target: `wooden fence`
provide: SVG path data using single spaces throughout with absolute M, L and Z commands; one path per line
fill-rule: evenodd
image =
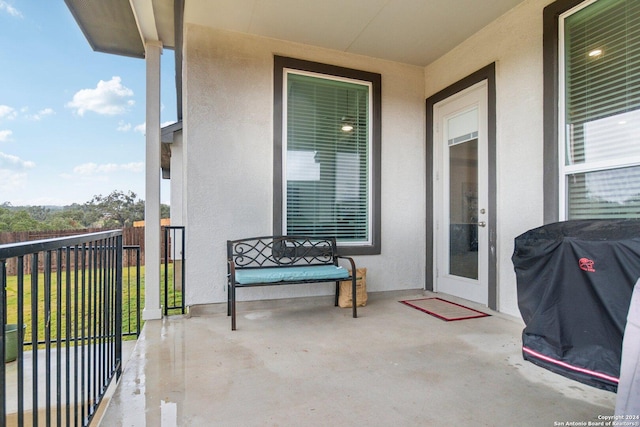
M 97 232 L 106 231 L 105 229 L 93 228 L 91 229 L 50 231 L 24 232 L 0 232 L 0 245 L 7 244 L 38 240 L 43 240 Z M 140 246 L 141 250 L 141 265 L 145 265 L 144 252 L 144 239 L 145 227 L 129 227 L 123 229 L 123 245 L 133 245 Z M 11 276 L 17 274 L 17 259 L 13 258 L 6 261 L 7 275 Z M 31 271 L 31 257 L 24 260 L 24 267 L 23 271 L 28 275 Z M 135 259 L 129 260 L 129 257 L 125 256 L 123 262 L 123 266 L 133 265 L 136 261 Z M 44 257 L 38 257 L 38 267 L 39 271 L 44 271 Z M 56 267 L 57 259 L 52 255 L 52 269 L 56 272 Z M 164 247 L 164 230 L 161 233 L 161 247 Z M 62 262 L 63 267 L 66 261 L 64 258 Z

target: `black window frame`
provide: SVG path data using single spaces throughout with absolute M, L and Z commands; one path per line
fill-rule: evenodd
M 371 189 L 370 194 L 371 200 L 371 243 L 367 245 L 338 245 L 341 254 L 348 255 L 375 255 L 381 253 L 381 109 L 381 74 L 310 61 L 274 55 L 274 153 L 273 162 L 274 166 L 273 187 L 273 231 L 275 235 L 283 235 L 283 164 L 282 160 L 283 152 L 283 122 L 284 104 L 283 95 L 284 69 L 292 69 L 320 74 L 369 82 L 372 88 L 371 135 L 372 140 L 371 153 Z
M 558 105 L 559 95 L 559 60 L 559 16 L 587 0 L 558 0 L 544 8 L 543 13 L 543 137 L 544 144 L 543 165 L 544 172 L 543 185 L 544 190 L 543 213 L 544 224 L 555 222 L 559 220 L 560 203 L 559 160 L 559 147 L 558 128 L 560 111 Z
M 544 194 L 543 205 L 543 220 L 545 224 L 556 222 L 560 220 L 560 149 L 559 132 L 560 114 L 565 114 L 559 110 L 560 88 L 560 79 L 565 77 L 559 74 L 560 56 L 559 42 L 560 38 L 560 16 L 566 12 L 588 1 L 589 0 L 557 0 L 543 9 L 543 155 L 543 166 L 544 170 L 543 187 Z

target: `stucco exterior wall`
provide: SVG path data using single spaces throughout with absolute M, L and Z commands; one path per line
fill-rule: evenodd
M 382 77 L 382 186 L 381 239 L 382 251 L 381 255 L 356 257 L 356 265 L 367 268 L 367 287 L 372 291 L 425 288 L 425 84 L 423 68 L 358 56 L 297 44 L 221 31 L 187 23 L 185 27 L 183 80 L 184 120 L 184 138 L 187 248 L 187 304 L 194 305 L 226 301 L 226 240 L 261 235 L 272 235 L 273 199 L 273 55 L 280 55 L 380 73 Z M 238 295 L 239 300 L 332 294 L 332 284 L 320 285 L 244 289 Z
M 497 256 L 498 310 L 518 317 L 516 280 L 511 259 L 514 238 L 525 231 L 543 224 L 543 60 L 542 49 L 543 9 L 551 0 L 530 0 L 522 3 L 425 68 L 425 96 L 429 97 L 492 62 L 496 62 L 497 214 Z

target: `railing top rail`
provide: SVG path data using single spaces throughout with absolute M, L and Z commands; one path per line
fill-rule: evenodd
M 182 226 L 176 225 L 174 226 L 164 226 L 161 228 L 170 229 L 185 229 L 185 226 Z
M 122 230 L 109 230 L 109 231 L 90 233 L 64 237 L 30 241 L 0 245 L 0 260 L 56 249 L 63 247 L 73 246 L 99 240 L 118 236 L 122 236 Z

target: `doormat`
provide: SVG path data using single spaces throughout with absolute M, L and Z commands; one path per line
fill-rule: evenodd
M 431 298 L 427 298 L 411 300 L 404 300 L 399 302 L 445 321 L 453 321 L 476 318 L 491 316 L 489 314 L 478 311 L 453 302 L 448 301 L 435 297 Z

